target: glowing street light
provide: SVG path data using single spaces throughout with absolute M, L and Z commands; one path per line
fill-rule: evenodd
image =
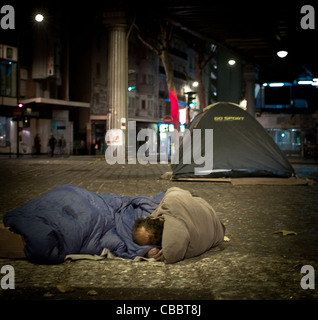
M 228 63 L 230 66 L 234 66 L 236 63 L 237 62 L 233 59 L 230 59 L 228 62 Z
M 199 82 L 198 81 L 194 81 L 192 84 L 193 87 L 198 87 L 199 86 Z
M 41 14 L 36 14 L 35 19 L 35 21 L 39 22 L 39 23 L 43 21 L 44 20 L 44 16 Z
M 284 50 L 279 51 L 277 52 L 277 56 L 281 58 L 285 58 L 288 54 L 288 52 Z

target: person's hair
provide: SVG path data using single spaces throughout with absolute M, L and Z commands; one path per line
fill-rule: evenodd
M 139 242 L 138 235 L 139 231 L 143 226 L 145 229 L 148 233 L 148 245 L 154 245 L 161 246 L 162 236 L 164 223 L 165 222 L 160 219 L 153 219 L 149 217 L 145 218 L 140 218 L 136 219 L 133 228 L 132 232 L 133 240 L 135 243 L 140 244 Z

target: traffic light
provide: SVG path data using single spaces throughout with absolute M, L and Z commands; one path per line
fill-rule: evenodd
M 192 108 L 197 104 L 192 102 L 196 99 L 196 92 L 191 91 L 186 93 L 188 98 L 187 100 L 188 104 L 187 102 L 188 107 Z
M 23 127 L 25 128 L 30 127 L 30 117 L 28 116 L 24 116 L 23 119 Z

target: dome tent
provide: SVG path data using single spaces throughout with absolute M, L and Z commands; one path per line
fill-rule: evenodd
M 206 107 L 203 111 L 194 118 L 189 127 L 189 131 L 191 140 L 183 138 L 180 142 L 179 149 L 177 155 L 178 159 L 177 164 L 171 164 L 172 172 L 172 179 L 185 178 L 219 178 L 223 177 L 228 178 L 255 177 L 274 177 L 287 178 L 295 175 L 293 168 L 285 156 L 274 141 L 258 121 L 236 104 L 225 102 L 219 102 Z M 207 170 L 200 170 L 205 164 L 196 164 L 195 157 L 192 152 L 190 161 L 184 159 L 189 159 L 189 157 L 184 157 L 184 150 L 189 150 L 189 146 L 184 144 L 193 144 L 193 133 L 195 129 L 201 129 L 201 153 L 202 157 L 212 150 L 213 158 L 213 166 Z M 206 131 L 203 129 L 213 129 L 213 142 L 210 146 L 205 144 L 205 135 Z

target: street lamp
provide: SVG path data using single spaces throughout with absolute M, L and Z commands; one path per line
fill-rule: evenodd
M 277 52 L 277 56 L 281 58 L 285 58 L 288 54 L 288 52 L 284 50 L 281 50 Z
M 199 82 L 198 81 L 194 81 L 192 84 L 193 88 L 194 86 L 195 88 L 199 86 Z
M 39 23 L 43 22 L 44 18 L 45 17 L 41 14 L 36 14 L 35 18 L 35 22 L 36 21 Z

